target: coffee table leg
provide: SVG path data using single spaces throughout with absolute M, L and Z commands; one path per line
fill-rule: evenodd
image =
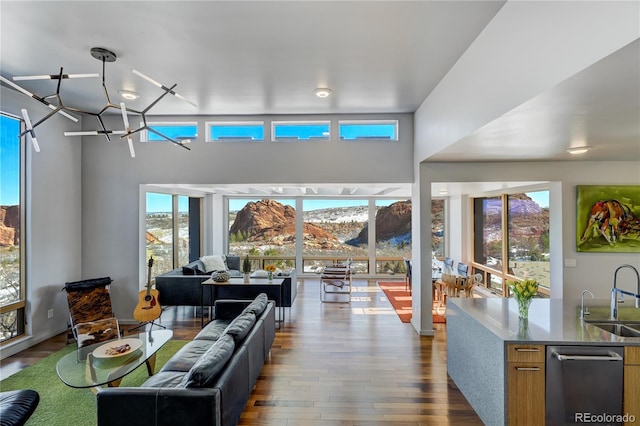
M 108 387 L 119 387 L 122 380 L 122 378 L 121 378 L 108 383 Z
M 148 371 L 149 376 L 152 376 L 154 374 L 156 361 L 156 354 L 154 353 L 153 355 L 146 360 L 147 371 Z

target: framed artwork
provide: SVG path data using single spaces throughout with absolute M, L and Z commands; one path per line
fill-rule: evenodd
M 610 186 L 588 185 L 578 185 L 577 190 L 577 209 L 576 230 L 577 252 L 640 252 L 640 185 Z

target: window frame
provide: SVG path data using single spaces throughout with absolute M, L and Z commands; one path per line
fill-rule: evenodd
M 27 182 L 26 169 L 27 161 L 26 134 L 20 138 L 19 145 L 19 192 L 20 222 L 19 229 L 21 237 L 19 251 L 20 260 L 19 275 L 20 282 L 19 299 L 15 301 L 0 306 L 0 316 L 15 311 L 16 311 L 17 330 L 15 335 L 0 341 L 0 347 L 26 335 L 27 317 L 27 288 L 28 286 L 26 273 L 27 267 L 27 230 L 26 221 L 27 199 Z M 19 133 L 23 132 L 26 128 L 23 118 L 0 110 L 0 115 L 17 120 L 19 124 Z
M 311 120 L 307 121 L 289 120 L 270 121 L 271 131 L 271 142 L 327 142 L 331 140 L 332 132 L 332 127 L 331 120 Z M 280 125 L 294 125 L 303 126 L 307 125 L 311 126 L 316 125 L 328 125 L 328 135 L 321 137 L 311 137 L 304 139 L 289 137 L 276 138 L 276 128 Z
M 266 142 L 265 133 L 265 121 L 205 121 L 205 142 L 212 142 L 216 143 L 221 142 L 238 142 L 242 143 L 247 142 L 251 143 L 256 142 Z M 228 127 L 236 126 L 238 127 L 261 126 L 263 131 L 262 139 L 248 139 L 240 137 L 236 138 L 232 137 L 212 139 L 211 132 L 213 126 L 230 126 Z
M 342 142 L 367 141 L 372 141 L 395 142 L 399 141 L 399 125 L 398 120 L 388 119 L 390 120 L 386 120 L 338 120 L 338 139 Z M 362 137 L 350 139 L 342 138 L 341 133 L 342 125 L 386 125 L 390 124 L 394 126 L 394 136 L 388 139 L 384 137 L 378 137 L 374 136 L 368 137 Z
M 184 144 L 191 143 L 198 139 L 199 127 L 199 121 L 177 121 L 157 122 L 153 122 L 148 122 L 146 123 L 148 127 L 166 126 L 185 127 L 190 126 L 195 126 L 196 130 L 196 135 L 191 139 L 181 139 L 180 142 Z M 151 143 L 157 143 L 172 142 L 167 140 L 149 140 L 149 133 L 147 129 L 143 129 L 145 130 L 140 131 L 140 142 Z M 142 127 L 146 124 L 141 121 L 140 126 Z M 162 133 L 164 133 L 160 130 L 157 130 Z
M 510 266 L 510 260 L 509 251 L 511 246 L 510 235 L 509 206 L 509 198 L 514 195 L 546 191 L 550 193 L 550 188 L 546 186 L 540 187 L 536 187 L 532 188 L 516 188 L 512 191 L 482 194 L 475 195 L 470 197 L 470 212 L 473 218 L 472 235 L 472 243 L 474 248 L 471 252 L 473 273 L 479 272 L 483 274 L 485 278 L 491 276 L 495 276 L 501 278 L 502 288 L 497 290 L 503 298 L 511 296 L 506 282 L 508 280 L 520 280 L 525 279 L 509 272 Z M 479 262 L 476 258 L 477 244 L 484 245 L 484 240 L 483 232 L 477 233 L 476 224 L 475 208 L 477 200 L 485 200 L 489 198 L 500 198 L 501 202 L 501 230 L 502 236 L 501 247 L 502 257 L 500 270 L 491 267 Z M 548 287 L 541 283 L 538 292 L 541 297 L 549 297 L 551 290 L 551 283 Z M 483 282 L 484 287 L 491 288 L 487 278 Z M 549 278 L 551 278 L 551 272 L 549 269 Z

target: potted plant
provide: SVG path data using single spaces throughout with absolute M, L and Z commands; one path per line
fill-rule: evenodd
M 248 282 L 251 270 L 251 263 L 248 255 L 246 255 L 243 261 L 242 268 L 242 270 L 244 274 L 244 278 L 246 282 Z

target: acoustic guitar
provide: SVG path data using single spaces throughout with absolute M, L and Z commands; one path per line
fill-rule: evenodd
M 151 322 L 161 316 L 161 307 L 158 301 L 159 291 L 151 288 L 151 271 L 153 264 L 153 259 L 151 256 L 148 262 L 148 277 L 146 289 L 141 291 L 140 290 L 138 303 L 133 313 L 134 319 L 140 322 Z

